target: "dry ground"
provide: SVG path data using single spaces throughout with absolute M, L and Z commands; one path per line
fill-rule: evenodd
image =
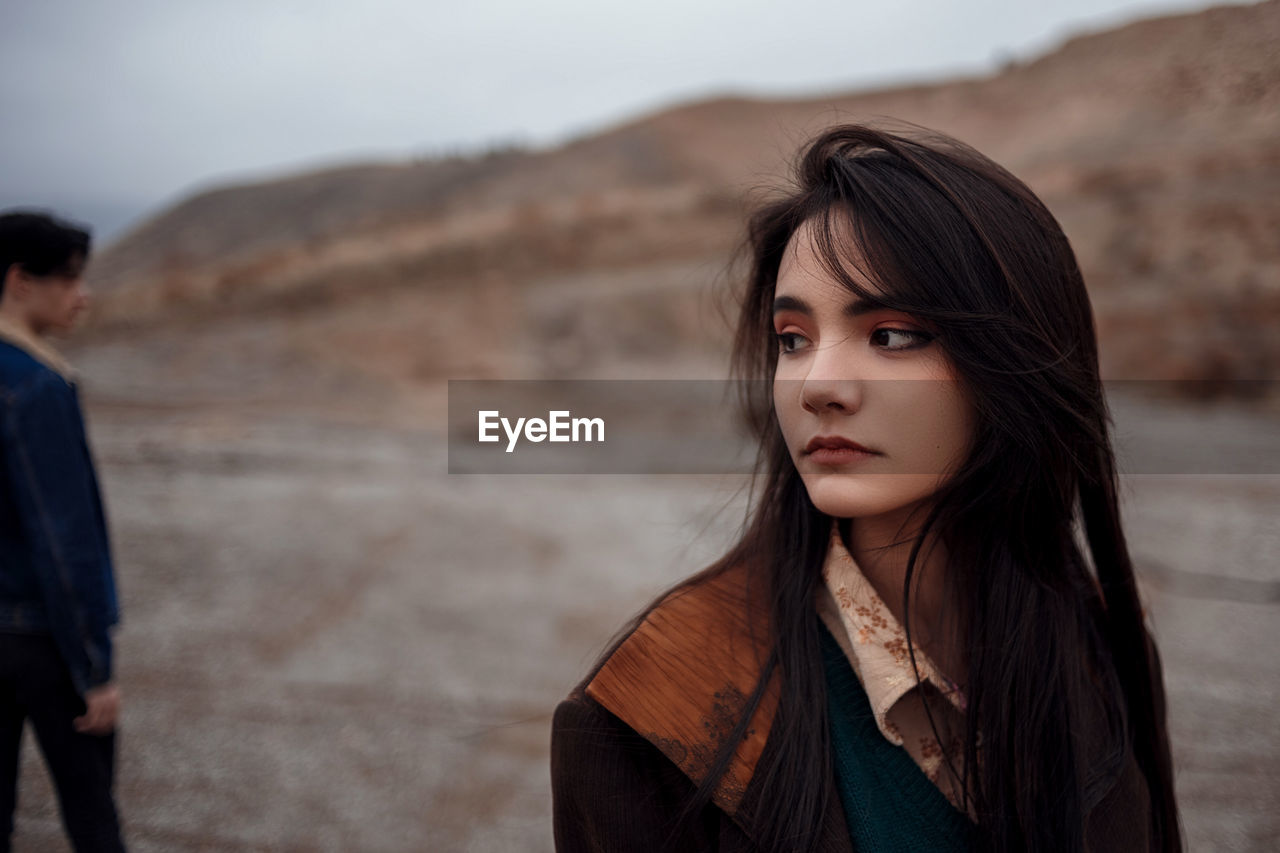
M 137 377 L 103 350 L 89 379 L 91 436 L 102 468 L 124 609 L 117 659 L 125 700 L 117 783 L 129 841 L 133 850 L 550 851 L 548 758 L 550 711 L 625 617 L 663 586 L 705 564 L 726 542 L 738 520 L 741 478 L 606 476 L 449 476 L 441 432 L 400 410 L 322 411 L 260 398 L 236 403 L 214 391 L 147 398 Z M 1271 475 L 1126 476 L 1128 532 L 1165 656 L 1180 792 L 1190 851 L 1272 851 L 1280 840 L 1280 655 L 1280 531 L 1280 492 L 1274 422 L 1132 403 L 1119 408 L 1125 423 L 1160 422 L 1155 438 L 1175 449 L 1195 435 L 1245 435 L 1242 454 L 1268 463 Z M 28 736 L 15 842 L 17 851 L 66 850 L 45 771 Z

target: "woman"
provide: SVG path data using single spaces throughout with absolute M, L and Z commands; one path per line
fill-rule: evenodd
M 749 225 L 750 275 L 735 340 L 734 375 L 770 383 L 744 383 L 746 411 L 761 440 L 757 491 L 743 537 L 724 557 L 648 607 L 556 712 L 551 747 L 558 850 L 1180 850 L 1160 659 L 1147 630 L 1120 521 L 1114 464 L 1090 303 L 1069 243 L 1051 214 L 1024 184 L 978 152 L 940 135 L 906 137 L 859 126 L 838 126 L 811 141 L 798 163 L 796 188 L 756 212 Z

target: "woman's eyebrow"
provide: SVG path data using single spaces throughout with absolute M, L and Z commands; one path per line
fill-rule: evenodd
M 783 295 L 775 298 L 773 305 L 773 311 L 774 315 L 788 310 L 812 316 L 814 312 L 809 304 L 803 298 Z M 855 317 L 878 310 L 889 308 L 884 303 L 861 297 L 848 303 L 843 307 L 842 312 L 846 317 Z

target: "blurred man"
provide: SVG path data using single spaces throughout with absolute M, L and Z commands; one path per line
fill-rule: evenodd
M 112 680 L 111 626 L 118 622 L 118 607 L 105 518 L 71 367 L 45 338 L 50 333 L 69 331 L 88 302 L 82 276 L 89 252 L 89 233 L 42 214 L 21 212 L 0 215 L 0 851 L 9 851 L 16 797 L 20 739 L 25 719 L 29 718 L 57 790 L 64 825 L 76 851 L 123 850 L 113 792 L 115 732 L 121 697 Z

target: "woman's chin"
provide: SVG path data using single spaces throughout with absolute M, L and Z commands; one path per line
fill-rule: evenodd
M 903 511 L 927 497 L 937 488 L 937 478 L 931 475 L 907 474 L 859 474 L 855 475 L 828 474 L 816 477 L 805 477 L 805 483 L 811 501 L 817 509 L 827 515 L 840 518 L 865 518 Z

